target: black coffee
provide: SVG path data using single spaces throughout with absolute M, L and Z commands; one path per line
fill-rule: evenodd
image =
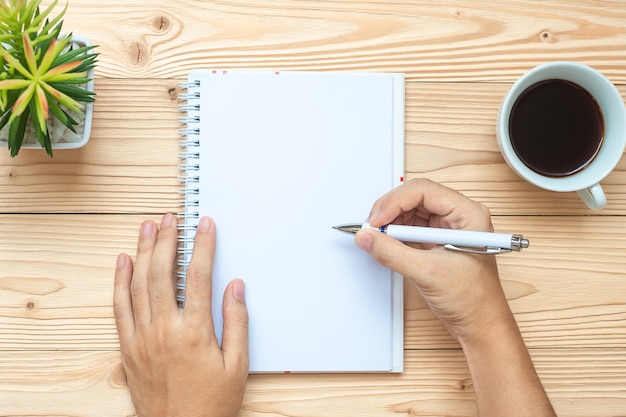
M 602 144 L 604 133 L 604 123 L 601 109 L 590 93 L 576 84 L 563 80 L 553 79 L 537 83 L 524 90 L 513 105 L 509 121 L 509 134 L 513 148 L 522 162 L 532 170 L 544 176 L 559 177 L 570 175 L 580 171 L 594 159 Z

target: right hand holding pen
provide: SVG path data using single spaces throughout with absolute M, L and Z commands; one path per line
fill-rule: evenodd
M 358 246 L 370 254 L 380 263 L 396 271 L 414 283 L 433 311 L 444 323 L 453 336 L 462 343 L 470 339 L 491 323 L 503 319 L 509 320 L 512 316 L 501 286 L 494 256 L 476 255 L 448 251 L 440 245 L 406 244 L 375 230 L 362 230 L 354 237 Z M 384 195 L 373 206 L 368 221 L 373 227 L 380 227 L 390 223 L 414 226 L 423 226 L 493 232 L 489 210 L 481 204 L 473 201 L 455 191 L 426 179 L 414 179 Z

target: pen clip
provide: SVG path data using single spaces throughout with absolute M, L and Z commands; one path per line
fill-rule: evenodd
M 512 250 L 499 247 L 487 247 L 483 249 L 476 249 L 464 247 L 460 247 L 450 244 L 445 244 L 444 248 L 455 251 L 473 254 L 488 255 L 493 255 L 510 252 Z

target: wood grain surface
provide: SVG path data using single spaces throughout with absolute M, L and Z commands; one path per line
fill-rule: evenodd
M 446 416 L 467 417 L 476 416 L 473 387 L 461 350 L 407 350 L 404 374 L 324 375 L 250 375 L 240 417 L 327 417 L 343 415 L 373 417 L 422 416 Z M 0 352 L 0 372 L 9 376 L 0 380 L 3 404 L 3 415 L 16 416 L 87 416 L 100 417 L 133 415 L 133 408 L 126 391 L 124 377 L 117 353 L 100 351 L 60 352 L 52 351 L 45 354 L 30 351 Z M 592 415 L 606 417 L 623 416 L 626 408 L 626 394 L 623 389 L 626 379 L 626 352 L 618 350 L 549 349 L 530 351 L 537 370 L 559 415 L 584 417 Z
M 257 69 L 312 71 L 389 71 L 406 73 L 406 178 L 429 177 L 489 206 L 497 231 L 523 233 L 532 243 L 524 252 L 497 257 L 503 286 L 544 385 L 560 417 L 626 417 L 626 160 L 602 182 L 609 204 L 601 211 L 589 211 L 574 193 L 551 193 L 526 183 L 509 169 L 499 152 L 495 135 L 495 122 L 502 97 L 515 79 L 538 63 L 560 60 L 579 61 L 601 70 L 626 98 L 626 8 L 621 0 L 534 1 L 312 0 L 159 0 L 70 0 L 63 28 L 91 39 L 100 54 L 95 80 L 97 96 L 91 142 L 83 149 L 58 151 L 52 160 L 39 151 L 23 150 L 15 160 L 0 151 L 0 416 L 134 416 L 120 363 L 118 340 L 112 312 L 113 270 L 118 252 L 134 254 L 138 226 L 146 218 L 158 221 L 163 213 L 180 211 L 179 178 L 180 83 L 192 68 Z M 411 284 L 405 284 L 405 373 L 394 375 L 250 375 L 241 417 L 445 416 L 476 417 L 473 388 L 462 352 Z
M 512 81 L 532 66 L 544 61 L 573 60 L 596 66 L 617 82 L 626 80 L 626 57 L 624 53 L 626 9 L 620 0 L 592 1 L 554 1 L 526 0 L 482 1 L 478 0 L 441 2 L 437 0 L 344 1 L 324 0 L 268 0 L 261 2 L 234 0 L 219 1 L 163 0 L 156 3 L 145 0 L 123 1 L 73 0 L 66 21 L 66 27 L 89 37 L 105 56 L 98 68 L 97 76 L 109 78 L 160 78 L 183 77 L 194 67 L 222 68 L 300 70 L 357 70 L 405 72 L 409 80 L 457 82 L 462 81 Z

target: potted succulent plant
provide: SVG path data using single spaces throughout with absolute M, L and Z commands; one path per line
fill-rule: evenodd
M 12 157 L 16 156 L 22 147 L 42 147 L 52 157 L 53 142 L 64 142 L 55 147 L 80 147 L 88 140 L 91 126 L 92 103 L 95 99 L 93 89 L 93 72 L 97 55 L 92 51 L 93 47 L 85 38 L 60 34 L 67 5 L 58 15 L 50 17 L 59 0 L 54 0 L 48 7 L 40 9 L 41 0 L 7 0 L 0 3 L 0 141 L 6 141 Z M 65 140 L 68 135 L 62 132 L 67 131 L 72 138 Z

